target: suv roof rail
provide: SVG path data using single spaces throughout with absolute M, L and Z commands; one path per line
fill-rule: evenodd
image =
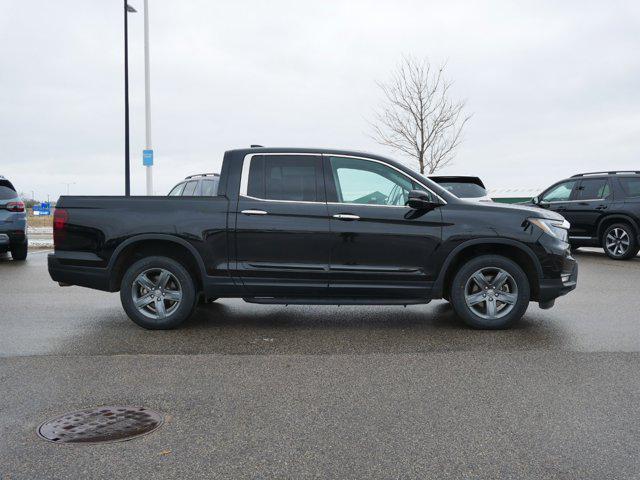
M 640 171 L 626 170 L 620 170 L 616 171 L 610 171 L 592 172 L 582 173 L 573 175 L 571 178 L 581 177 L 585 176 L 594 175 L 601 175 L 605 174 L 609 175 L 624 174 L 640 174 Z
M 185 180 L 190 179 L 196 177 L 216 176 L 220 176 L 220 174 L 219 173 L 203 173 L 199 174 L 196 174 L 185 177 Z

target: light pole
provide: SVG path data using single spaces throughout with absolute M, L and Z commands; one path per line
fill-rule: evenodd
M 146 168 L 146 194 L 150 196 L 153 195 L 153 161 L 154 163 L 151 133 L 151 117 L 150 94 L 150 66 L 149 43 L 149 23 L 148 0 L 144 0 L 144 45 L 145 67 L 145 114 L 146 136 L 146 146 L 143 155 L 143 164 Z
M 70 185 L 74 185 L 77 183 L 75 182 L 62 182 L 62 184 L 66 185 L 66 194 L 69 195 L 70 191 Z
M 128 80 L 128 12 L 134 13 L 137 11 L 127 3 L 127 0 L 124 0 L 124 65 L 125 87 L 125 195 L 130 196 L 130 162 L 129 139 L 129 103 Z

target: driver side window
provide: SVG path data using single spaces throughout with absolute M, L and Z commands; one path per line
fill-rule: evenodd
M 561 183 L 552 188 L 542 196 L 541 201 L 546 202 L 550 202 L 569 201 L 571 197 L 571 194 L 577 182 L 575 180 Z
M 330 162 L 336 189 L 337 201 L 343 203 L 395 206 L 404 206 L 408 199 L 409 192 L 414 189 L 422 189 L 417 184 L 404 175 L 392 168 L 381 163 L 360 159 L 341 157 L 330 157 Z

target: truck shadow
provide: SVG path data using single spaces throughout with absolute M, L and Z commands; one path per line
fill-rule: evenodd
M 65 317 L 77 319 L 78 325 L 61 338 L 49 343 L 48 353 L 81 355 L 108 354 L 191 355 L 205 354 L 252 355 L 396 354 L 459 351 L 490 351 L 559 350 L 571 343 L 570 334 L 561 318 L 549 311 L 541 311 L 533 303 L 524 318 L 510 329 L 501 331 L 482 331 L 470 329 L 458 319 L 448 304 L 441 302 L 406 307 L 359 307 L 275 306 L 253 305 L 237 300 L 220 300 L 216 303 L 199 307 L 189 322 L 176 330 L 158 331 L 142 329 L 129 320 L 118 304 L 111 304 L 93 312 L 90 318 L 79 319 L 80 305 L 76 312 L 68 311 Z M 44 342 L 48 332 L 41 332 L 36 335 Z
M 532 313 L 509 330 L 499 331 L 479 331 L 468 328 L 454 313 L 448 303 L 442 302 L 410 307 L 382 307 L 270 306 L 246 304 L 238 301 L 222 301 L 200 307 L 188 324 L 177 330 L 160 334 L 179 338 L 177 343 L 190 353 L 254 354 L 327 354 L 416 353 L 439 351 L 549 349 L 563 344 L 563 336 L 556 323 L 549 319 L 549 314 L 531 306 Z M 153 337 L 157 332 L 144 332 Z

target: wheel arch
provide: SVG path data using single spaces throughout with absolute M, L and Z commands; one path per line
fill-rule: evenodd
M 474 256 L 485 254 L 501 255 L 514 261 L 523 269 L 528 278 L 531 288 L 531 299 L 536 300 L 539 293 L 540 280 L 543 276 L 542 268 L 538 259 L 530 248 L 518 241 L 507 239 L 486 238 L 469 240 L 456 247 L 447 257 L 443 263 L 439 276 L 434 284 L 432 298 L 439 298 L 448 296 L 451 282 L 455 273 L 464 262 Z
M 640 229 L 637 221 L 632 217 L 628 215 L 624 214 L 612 214 L 606 216 L 599 221 L 597 229 L 597 235 L 598 241 L 601 241 L 604 233 L 606 229 L 611 225 L 617 223 L 626 223 L 631 225 L 635 232 L 636 236 L 640 235 Z
M 167 256 L 183 263 L 192 275 L 199 290 L 203 288 L 203 280 L 206 273 L 204 264 L 198 252 L 193 245 L 182 239 L 171 235 L 157 234 L 146 234 L 136 236 L 128 239 L 117 247 L 112 255 L 107 268 L 109 272 L 109 283 L 110 291 L 118 291 L 123 277 L 127 267 L 139 259 L 148 256 L 156 255 Z

